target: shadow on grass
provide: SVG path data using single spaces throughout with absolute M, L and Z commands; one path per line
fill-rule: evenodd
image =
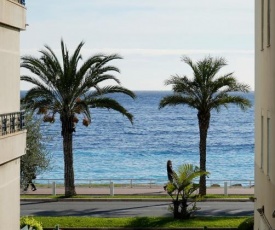
M 128 225 L 124 227 L 133 228 L 188 228 L 192 229 L 197 228 L 203 228 L 208 227 L 206 228 L 225 229 L 236 229 L 241 222 L 246 218 L 242 217 L 208 217 L 194 216 L 196 217 L 192 217 L 189 219 L 181 220 L 175 219 L 172 217 L 160 217 L 162 218 L 155 217 L 157 218 L 151 217 L 137 217 L 130 221 Z
M 160 218 L 156 217 L 157 218 L 151 217 L 137 217 L 130 221 L 128 226 L 124 226 L 126 227 L 133 228 L 139 227 L 140 228 L 159 227 L 164 227 L 169 226 L 174 222 L 178 220 L 175 220 L 171 217 L 164 217 Z

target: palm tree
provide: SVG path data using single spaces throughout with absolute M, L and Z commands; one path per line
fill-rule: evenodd
M 244 110 L 251 106 L 251 102 L 247 99 L 238 94 L 231 94 L 231 92 L 249 92 L 249 86 L 244 84 L 238 83 L 232 72 L 218 77 L 216 76 L 220 69 L 227 64 L 225 58 L 214 58 L 210 56 L 198 61 L 195 64 L 188 56 L 183 56 L 182 60 L 192 68 L 194 76 L 191 80 L 186 76 L 181 77 L 177 75 L 172 77 L 164 83 L 167 85 L 171 85 L 174 94 L 163 97 L 160 102 L 159 107 L 160 108 L 167 106 L 186 105 L 197 110 L 197 116 L 199 125 L 200 141 L 199 145 L 200 159 L 200 168 L 202 171 L 206 171 L 206 158 L 207 136 L 208 130 L 210 123 L 211 112 L 214 108 L 218 113 L 223 105 L 226 109 L 229 104 L 234 104 Z M 206 195 L 206 175 L 202 175 L 200 178 L 200 186 L 199 193 L 202 195 Z
M 176 219 L 186 219 L 190 218 L 193 213 L 197 210 L 196 202 L 199 197 L 194 194 L 194 193 L 200 186 L 192 181 L 195 179 L 203 175 L 207 175 L 209 173 L 203 171 L 191 164 L 183 164 L 178 168 L 177 172 L 173 171 L 172 176 L 172 180 L 168 182 L 166 190 L 171 197 L 173 201 L 173 205 L 171 207 L 173 211 L 174 217 Z
M 59 62 L 58 58 L 50 47 L 46 45 L 44 50 L 40 51 L 42 57 L 24 56 L 22 58 L 21 67 L 28 69 L 34 76 L 26 75 L 21 76 L 21 80 L 31 83 L 35 86 L 27 92 L 23 100 L 27 107 L 38 113 L 44 115 L 44 122 L 54 122 L 56 113 L 60 115 L 61 126 L 61 134 L 63 138 L 64 168 L 65 197 L 76 195 L 74 181 L 73 154 L 73 133 L 80 117 L 84 118 L 82 122 L 84 126 L 88 126 L 91 122 L 91 117 L 90 108 L 103 108 L 112 109 L 126 116 L 132 124 L 134 116 L 126 110 L 122 105 L 114 99 L 104 95 L 114 93 L 122 93 L 135 99 L 135 94 L 131 91 L 121 86 L 119 80 L 111 73 L 120 71 L 118 68 L 108 64 L 111 60 L 121 59 L 120 55 L 108 55 L 98 54 L 90 57 L 79 66 L 79 62 L 83 57 L 79 54 L 84 43 L 82 42 L 78 45 L 71 57 L 67 48 L 61 39 L 62 62 Z M 100 83 L 104 83 L 109 80 L 112 80 L 117 84 L 100 87 Z

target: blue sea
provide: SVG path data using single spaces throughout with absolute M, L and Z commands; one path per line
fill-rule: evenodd
M 104 109 L 91 109 L 92 122 L 89 127 L 82 126 L 81 117 L 79 117 L 80 122 L 76 125 L 76 131 L 73 135 L 74 169 L 76 179 L 89 179 L 93 180 L 104 179 L 152 179 L 156 181 L 167 181 L 166 166 L 167 160 L 172 160 L 174 169 L 184 163 L 191 163 L 199 166 L 199 133 L 197 117 L 197 111 L 186 106 L 168 107 L 159 110 L 158 105 L 162 97 L 171 93 L 167 91 L 138 91 L 136 100 L 121 95 L 113 96 L 134 115 L 134 125 L 130 123 L 127 118 L 116 112 Z M 211 120 L 207 142 L 207 169 L 210 173 L 208 180 L 254 180 L 254 93 L 243 94 L 252 102 L 253 106 L 245 112 L 233 105 L 227 108 L 222 108 L 220 112 L 212 111 Z M 52 139 L 45 143 L 46 147 L 52 156 L 50 169 L 38 175 L 37 179 L 63 179 L 63 157 L 60 117 L 56 117 L 56 122 L 52 124 L 44 123 L 42 127 L 43 135 Z

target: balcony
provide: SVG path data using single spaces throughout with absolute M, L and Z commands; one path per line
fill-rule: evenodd
M 0 114 L 0 137 L 3 136 L 14 133 L 19 132 L 25 129 L 25 127 L 24 112 L 22 111 L 20 112 L 11 113 L 5 114 Z
M 25 0 L 12 0 L 19 3 L 20 4 L 25 5 Z
M 22 110 L 21 112 L 17 112 L 4 114 L 0 114 L 0 166 L 15 159 L 17 159 L 21 156 L 25 154 L 26 144 L 26 133 L 24 113 Z
M 20 30 L 25 30 L 26 28 L 26 13 L 25 0 L 0 0 L 0 25 L 3 24 L 9 27 L 11 27 L 16 28 Z

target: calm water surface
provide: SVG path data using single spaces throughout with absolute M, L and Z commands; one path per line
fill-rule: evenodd
M 92 109 L 92 124 L 88 127 L 82 126 L 81 119 L 77 126 L 74 135 L 74 158 L 75 178 L 88 179 L 113 178 L 123 179 L 130 178 L 137 179 L 150 178 L 161 181 L 166 179 L 166 163 L 168 159 L 172 160 L 175 170 L 180 164 L 187 163 L 199 165 L 199 132 L 196 111 L 185 106 L 169 107 L 159 110 L 158 105 L 161 98 L 171 92 L 137 92 L 137 99 L 133 100 L 124 96 L 116 96 L 117 100 L 131 112 L 135 117 L 133 125 L 124 117 L 116 112 L 100 109 Z M 208 180 L 254 180 L 254 106 L 244 112 L 235 106 L 229 106 L 228 110 L 224 108 L 218 113 L 213 111 L 208 135 L 207 162 L 207 170 L 211 173 Z M 51 169 L 39 175 L 38 178 L 63 179 L 63 163 L 62 140 L 60 133 L 60 124 L 58 116 L 54 124 L 43 124 L 43 135 L 49 136 L 53 139 L 45 145 L 52 155 Z M 251 100 L 254 105 L 254 93 L 244 94 Z

